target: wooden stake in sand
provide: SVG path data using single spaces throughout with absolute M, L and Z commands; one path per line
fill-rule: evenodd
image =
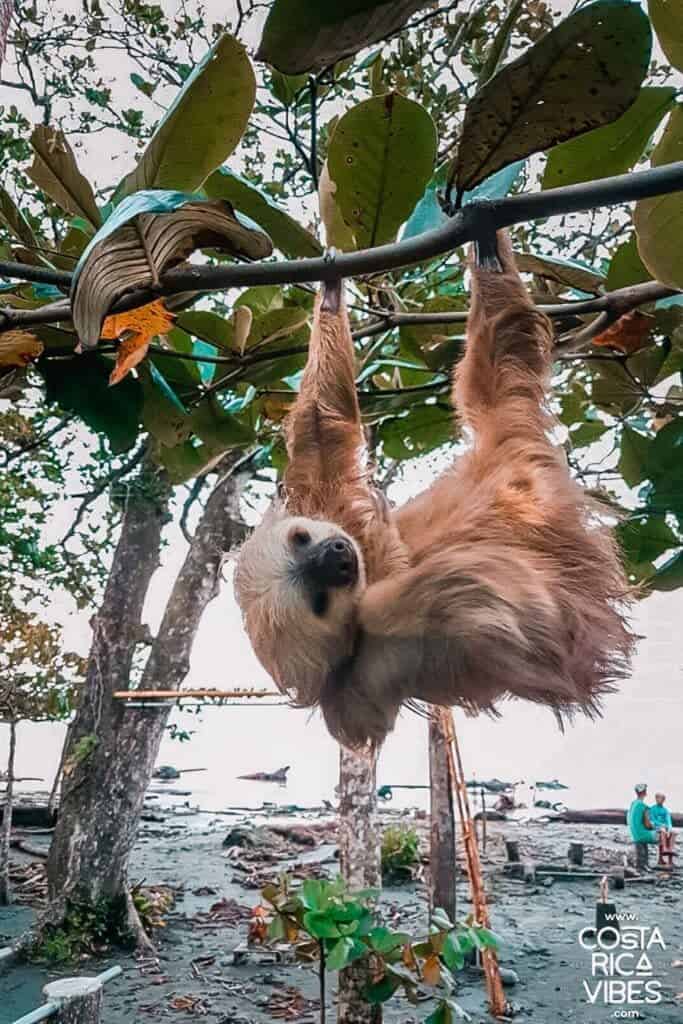
M 451 709 L 441 708 L 436 712 L 446 741 L 448 756 L 448 767 L 454 791 L 456 795 L 467 862 L 471 896 L 476 923 L 483 927 L 490 928 L 490 918 L 484 885 L 475 828 L 470 809 L 464 773 Z M 490 1013 L 496 1017 L 506 1016 L 509 1010 L 503 990 L 498 961 L 495 951 L 487 947 L 480 954 L 485 975 Z
M 270 691 L 251 689 L 222 690 L 205 688 L 192 690 L 148 690 L 140 689 L 136 690 L 116 691 L 113 695 L 114 699 L 128 701 L 155 701 L 191 699 L 222 700 L 247 698 L 251 699 L 281 697 L 282 693 Z

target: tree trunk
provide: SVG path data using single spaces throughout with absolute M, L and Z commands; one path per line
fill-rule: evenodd
M 0 68 L 4 59 L 8 33 L 11 20 L 15 5 L 14 0 L 0 0 Z
M 121 531 L 102 605 L 95 619 L 85 687 L 72 727 L 64 763 L 60 811 L 47 865 L 50 901 L 63 901 L 72 896 L 92 902 L 101 897 L 114 901 L 123 901 L 139 941 L 143 939 L 127 887 L 127 866 L 138 828 L 140 815 L 171 707 L 138 709 L 111 698 L 114 691 L 129 688 L 134 650 L 140 634 L 142 610 L 151 578 L 158 565 L 163 525 L 168 521 L 169 489 L 159 470 L 147 463 L 140 485 L 129 495 Z M 226 475 L 215 487 L 207 503 L 181 569 L 175 581 L 141 679 L 140 689 L 178 689 L 188 672 L 192 645 L 205 607 L 218 592 L 221 568 L 227 552 L 242 536 L 245 529 L 238 512 L 239 486 L 237 478 Z
M 15 720 L 9 720 L 9 749 L 7 767 L 7 781 L 3 811 L 2 830 L 0 834 L 0 905 L 9 905 L 12 901 L 9 872 L 10 866 L 10 845 L 12 822 L 16 746 L 16 724 Z
M 453 787 L 448 767 L 447 744 L 439 716 L 434 716 L 429 722 L 430 813 L 430 909 L 443 908 L 452 921 L 456 921 L 456 836 Z
M 374 759 L 363 758 L 341 747 L 340 756 L 339 844 L 341 874 L 351 889 L 376 888 L 381 887 L 381 838 L 376 827 L 376 763 Z M 338 1024 L 380 1024 L 382 1017 L 381 1005 L 372 1006 L 363 999 L 363 992 L 370 981 L 365 960 L 360 959 L 340 972 L 338 995 Z

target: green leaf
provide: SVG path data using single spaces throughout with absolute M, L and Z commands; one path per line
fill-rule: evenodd
M 199 364 L 193 361 L 152 353 L 149 357 L 150 362 L 158 369 L 166 380 L 175 386 L 187 390 L 193 390 L 197 388 L 201 380 Z M 166 339 L 171 349 L 185 354 L 192 354 L 194 347 L 192 338 L 184 331 L 176 326 L 166 335 Z
M 597 420 L 585 422 L 577 425 L 574 429 L 570 429 L 569 434 L 569 439 L 573 448 L 579 448 L 587 446 L 593 443 L 597 440 L 609 429 L 608 425 Z
M 430 923 L 440 930 L 445 931 L 450 931 L 455 926 L 444 909 L 440 907 L 435 907 L 431 915 Z
M 464 338 L 466 325 L 464 321 L 459 323 L 405 324 L 400 327 L 401 343 L 407 353 L 412 354 L 414 358 L 421 358 L 433 370 L 442 367 L 444 360 L 444 339 L 451 337 Z M 468 307 L 468 296 L 463 295 L 437 295 L 427 300 L 420 309 L 413 310 L 413 312 L 428 313 L 436 313 L 465 312 Z
M 353 231 L 357 248 L 371 247 L 392 241 L 422 194 L 432 172 L 436 149 L 436 130 L 432 118 L 422 106 L 396 93 L 390 93 L 363 101 L 346 113 L 338 122 L 329 145 L 327 160 L 330 178 L 336 188 L 335 200 L 347 226 Z
M 440 1002 L 434 1012 L 429 1015 L 425 1020 L 425 1024 L 452 1024 L 452 1014 L 450 1008 L 445 1000 Z
M 671 194 L 638 201 L 633 212 L 633 220 L 637 235 L 639 256 L 654 278 L 672 287 L 683 287 L 683 249 L 680 243 L 683 232 L 683 193 L 679 191 Z M 683 106 L 677 105 L 671 113 L 664 133 L 651 158 L 652 167 L 656 167 L 683 160 Z
M 341 934 L 337 925 L 331 916 L 325 911 L 313 910 L 307 912 L 304 916 L 304 925 L 309 933 L 314 937 L 318 939 L 325 938 L 338 938 Z
M 450 219 L 443 210 L 438 200 L 438 192 L 444 189 L 448 176 L 451 161 L 445 161 L 437 170 L 427 185 L 423 195 L 415 207 L 401 235 L 402 240 L 407 239 L 442 226 Z M 478 200 L 491 200 L 503 198 L 508 194 L 518 178 L 525 162 L 521 160 L 504 167 L 463 196 L 463 204 Z
M 633 410 L 642 399 L 642 391 L 618 362 L 601 362 L 595 370 L 591 384 L 591 396 L 595 405 L 610 412 L 625 415 Z
M 135 169 L 123 179 L 116 191 L 117 198 L 145 189 L 153 188 L 192 191 L 199 188 L 212 171 L 224 162 L 233 151 L 242 137 L 254 104 L 256 84 L 253 69 L 242 43 L 226 33 L 215 43 L 196 67 L 159 123 Z
M 287 75 L 296 75 L 306 71 L 319 71 L 356 52 L 387 37 L 401 28 L 413 13 L 425 5 L 426 0 L 337 0 L 333 3 L 307 0 L 276 0 L 271 5 L 257 53 L 257 59 L 268 63 Z
M 629 563 L 636 565 L 652 562 L 669 550 L 680 546 L 678 539 L 668 524 L 664 515 L 658 514 L 634 517 L 616 526 L 616 534 L 622 549 Z
M 304 74 L 300 75 L 287 75 L 280 72 L 273 68 L 271 72 L 270 81 L 270 87 L 272 94 L 286 107 L 290 107 L 293 103 L 298 93 L 307 85 L 308 79 L 308 75 Z
M 683 552 L 679 552 L 671 557 L 667 562 L 657 569 L 655 574 L 648 582 L 649 589 L 668 592 L 683 586 Z
M 615 120 L 623 114 L 634 101 L 649 64 L 652 38 L 649 22 L 640 5 L 629 0 L 598 0 L 574 12 L 518 58 L 504 67 L 482 87 L 467 107 L 457 154 L 456 184 L 460 194 L 481 182 L 506 165 Z
M 65 411 L 75 412 L 91 429 L 106 436 L 114 454 L 118 454 L 130 449 L 137 439 L 143 402 L 143 394 L 140 381 L 129 374 L 115 389 L 110 388 L 108 382 L 112 365 L 110 361 L 100 356 L 83 355 L 67 362 L 58 361 L 43 361 L 38 367 L 46 382 L 46 403 L 56 403 Z
M 308 323 L 309 315 L 307 310 L 300 307 L 284 307 L 280 309 L 272 309 L 254 320 L 246 344 L 246 350 L 251 349 L 256 346 L 262 347 L 270 351 L 272 346 L 277 342 L 283 342 L 284 338 L 288 347 L 292 342 L 292 335 L 296 334 Z
M 648 0 L 648 10 L 650 18 L 664 53 L 671 64 L 680 71 L 683 71 L 683 8 L 678 0 Z
M 246 179 L 224 167 L 213 173 L 205 183 L 204 190 L 209 197 L 227 200 L 238 210 L 246 214 L 267 232 L 271 238 L 275 247 L 286 256 L 293 258 L 317 257 L 322 253 L 322 246 L 314 236 L 278 205 L 264 192 Z
M 71 215 L 83 218 L 96 229 L 102 224 L 102 218 L 91 185 L 79 170 L 72 149 L 62 132 L 46 125 L 36 125 L 30 139 L 34 152 L 34 162 L 27 172 L 30 179 L 63 210 Z
M 642 87 L 634 102 L 624 114 L 613 122 L 554 148 L 549 155 L 543 178 L 543 188 L 547 189 L 606 177 L 623 173 L 632 168 L 642 155 L 650 139 L 664 116 L 673 105 L 676 95 L 676 89 L 672 87 Z
M 501 939 L 496 934 L 486 927 L 476 925 L 471 928 L 478 950 L 488 949 L 492 949 L 496 950 L 500 948 L 501 944 Z
M 374 927 L 368 934 L 369 941 L 373 949 L 377 952 L 383 954 L 389 953 L 398 948 L 403 946 L 410 941 L 410 937 L 407 933 L 393 932 L 384 927 Z
M 625 425 L 622 432 L 620 456 L 618 467 L 619 472 L 627 485 L 633 487 L 642 482 L 647 476 L 648 453 L 653 443 L 653 439 L 638 432 Z
M 416 406 L 407 415 L 386 421 L 379 427 L 378 436 L 382 442 L 385 455 L 390 458 L 401 459 L 412 458 L 430 451 L 454 439 L 455 431 L 453 412 L 449 407 L 434 404 Z
M 605 283 L 606 290 L 610 291 L 640 283 L 651 279 L 651 275 L 643 264 L 638 253 L 636 238 L 634 234 L 629 240 L 621 245 L 615 252 L 611 260 Z
M 603 275 L 586 264 L 576 260 L 547 256 L 543 256 L 526 252 L 515 252 L 515 261 L 519 270 L 523 272 L 528 272 L 578 290 L 593 293 L 600 291 L 605 280 Z
M 179 315 L 176 322 L 179 327 L 195 337 L 212 344 L 223 350 L 230 351 L 233 347 L 233 325 L 225 318 L 213 312 L 202 310 L 188 310 Z
M 380 1004 L 385 1002 L 393 996 L 400 984 L 398 980 L 387 974 L 379 982 L 369 985 L 365 990 L 363 994 L 363 998 L 372 1005 Z
M 238 296 L 233 303 L 233 307 L 245 306 L 251 310 L 255 318 L 276 309 L 283 308 L 283 294 L 281 286 L 274 285 L 267 286 L 254 286 L 247 289 Z
M 251 428 L 231 414 L 222 409 L 217 399 L 213 396 L 203 400 L 192 415 L 190 420 L 193 432 L 208 446 L 216 453 L 222 453 L 230 449 L 243 447 L 253 440 L 253 432 Z
M 152 97 L 155 90 L 158 84 L 147 81 L 138 74 L 136 73 L 130 73 L 130 81 L 135 85 L 138 90 L 148 97 Z
M 341 970 L 348 962 L 353 949 L 353 939 L 346 937 L 342 937 L 331 947 L 327 954 L 326 965 L 329 970 Z
M 459 944 L 456 937 L 453 933 L 449 933 L 445 939 L 442 951 L 442 956 L 448 968 L 452 971 L 456 971 L 461 970 L 464 966 L 465 960 L 464 953 Z
M 159 371 L 153 364 L 141 363 L 138 369 L 138 375 L 141 382 L 143 394 L 142 423 L 145 429 L 164 446 L 172 447 L 187 439 L 191 432 L 189 416 Z

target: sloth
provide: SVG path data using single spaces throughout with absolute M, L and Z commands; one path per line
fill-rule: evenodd
M 502 698 L 518 697 L 549 706 L 561 722 L 579 710 L 593 717 L 600 712 L 601 700 L 628 672 L 634 639 L 626 621 L 630 597 L 615 542 L 597 507 L 570 476 L 564 451 L 551 439 L 555 423 L 547 406 L 553 339 L 552 325 L 533 305 L 516 268 L 508 235 L 502 232 L 475 248 L 466 347 L 454 373 L 452 399 L 459 424 L 471 437 L 470 448 L 425 491 L 397 510 L 372 483 L 355 383 L 354 350 L 340 282 L 323 285 L 316 301 L 308 360 L 297 399 L 285 427 L 289 460 L 280 497 L 239 551 L 235 574 L 235 592 L 254 651 L 279 688 L 299 707 L 321 707 L 328 729 L 342 744 L 354 749 L 379 746 L 392 728 L 402 704 L 425 703 L 495 713 Z

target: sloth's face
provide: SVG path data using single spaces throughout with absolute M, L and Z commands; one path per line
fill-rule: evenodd
M 235 576 L 235 592 L 253 648 L 259 659 L 281 689 L 291 692 L 297 703 L 314 704 L 328 673 L 351 653 L 354 639 L 356 606 L 366 583 L 362 555 L 355 541 L 335 523 L 271 513 L 258 528 L 240 550 Z

